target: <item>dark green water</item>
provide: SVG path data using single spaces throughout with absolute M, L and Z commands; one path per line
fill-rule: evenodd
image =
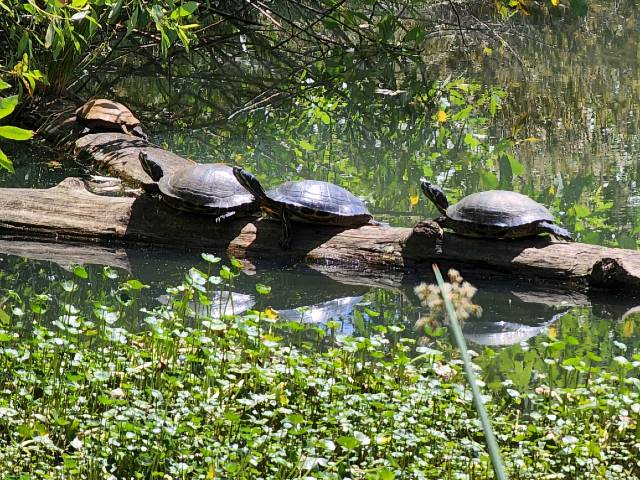
M 501 106 L 493 117 L 487 112 L 459 122 L 452 115 L 441 125 L 420 101 L 421 96 L 433 94 L 429 85 L 404 71 L 373 70 L 353 82 L 319 88 L 312 78 L 302 79 L 309 89 L 295 100 L 233 116 L 247 98 L 231 103 L 232 92 L 217 92 L 216 85 L 188 75 L 178 79 L 130 77 L 115 81 L 117 96 L 134 107 L 154 141 L 196 161 L 238 163 L 255 172 L 268 187 L 287 179 L 310 178 L 336 182 L 364 198 L 376 217 L 393 225 L 413 225 L 419 219 L 435 215 L 435 209 L 419 194 L 418 179 L 424 175 L 440 183 L 452 200 L 482 189 L 500 188 L 524 192 L 549 207 L 561 222 L 583 242 L 634 248 L 640 245 L 640 202 L 638 157 L 639 131 L 638 35 L 635 20 L 622 10 L 609 24 L 592 25 L 587 21 L 561 28 L 545 21 L 512 45 L 525 67 L 515 57 L 497 48 L 490 55 L 481 49 L 456 63 L 452 70 L 469 78 L 440 93 L 440 107 L 450 113 L 461 110 L 454 100 L 462 95 L 466 102 L 477 102 L 491 84 L 503 88 L 507 96 L 495 95 Z M 271 307 L 292 317 L 296 311 L 304 321 L 325 322 L 330 318 L 340 318 L 345 332 L 365 333 L 378 324 L 401 324 L 410 330 L 423 311 L 412 290 L 419 278 L 393 289 L 345 283 L 304 267 L 285 267 L 259 264 L 256 274 L 239 276 L 234 291 L 255 297 L 256 307 Z M 465 324 L 467 338 L 476 344 L 497 346 L 521 342 L 566 321 L 585 329 L 597 324 L 602 335 L 612 334 L 600 325 L 609 324 L 623 342 L 634 342 L 635 333 L 617 323 L 636 302 L 626 294 L 624 298 L 541 290 L 525 281 L 504 283 L 487 279 L 474 281 L 470 272 L 461 272 L 480 288 L 475 300 L 485 310 L 482 320 Z M 197 252 L 127 250 L 130 271 L 119 270 L 121 279 L 134 276 L 152 287 L 143 293 L 151 306 L 168 286 L 179 283 L 192 265 L 204 266 Z M 36 151 L 12 151 L 16 166 L 16 175 L 0 174 L 3 186 L 51 186 L 69 174 L 88 175 L 80 166 L 66 164 L 63 171 L 45 148 Z M 13 255 L 1 256 L 6 282 L 0 286 L 0 294 L 20 283 L 45 291 L 47 277 L 63 278 L 72 274 L 50 262 L 23 262 Z M 495 154 L 499 141 L 514 137 L 508 156 Z M 272 293 L 262 298 L 254 292 L 257 282 L 272 286 Z M 478 78 L 478 89 L 467 86 Z M 444 69 L 433 77 L 446 78 Z

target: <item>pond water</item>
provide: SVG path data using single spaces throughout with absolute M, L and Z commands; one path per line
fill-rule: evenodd
M 232 112 L 212 83 L 204 85 L 201 77 L 173 79 L 130 77 L 115 82 L 114 92 L 146 120 L 153 141 L 197 161 L 239 163 L 254 172 L 266 185 L 273 186 L 286 179 L 311 178 L 336 182 L 365 199 L 376 217 L 393 225 L 410 225 L 437 212 L 419 192 L 418 179 L 423 175 L 438 181 L 453 200 L 478 190 L 500 188 L 521 191 L 550 207 L 560 222 L 584 242 L 635 248 L 640 245 L 640 203 L 638 149 L 638 41 L 636 21 L 621 12 L 615 24 L 597 25 L 578 23 L 565 27 L 542 24 L 511 44 L 520 60 L 506 51 L 482 49 L 454 66 L 456 72 L 464 71 L 468 80 L 453 82 L 439 93 L 443 111 L 455 111 L 455 99 L 462 95 L 466 102 L 477 102 L 490 84 L 504 88 L 506 96 L 496 92 L 488 96 L 502 106 L 493 117 L 476 115 L 456 134 L 453 116 L 440 124 L 420 105 L 420 95 L 432 95 L 431 87 L 408 75 L 388 80 L 389 72 L 373 71 L 354 82 L 318 87 L 312 77 L 305 79 L 309 91 L 289 102 L 229 118 Z M 622 317 L 637 302 L 627 293 L 624 298 L 540 288 L 524 280 L 474 279 L 471 272 L 461 272 L 480 288 L 474 300 L 484 308 L 482 319 L 465 323 L 465 334 L 476 350 L 513 345 L 512 359 L 523 353 L 520 344 L 546 331 L 536 342 L 561 332 L 588 340 L 585 349 L 612 342 L 631 345 L 636 339 L 635 316 Z M 381 282 L 354 281 L 304 267 L 264 265 L 235 279 L 235 297 L 220 293 L 213 301 L 277 309 L 282 317 L 320 323 L 336 318 L 345 333 L 365 334 L 377 325 L 403 325 L 409 331 L 424 312 L 412 290 L 419 278 L 386 289 Z M 208 268 L 197 252 L 128 249 L 118 279 L 105 280 L 111 289 L 132 275 L 151 287 L 143 291 L 143 304 L 149 306 L 162 302 L 167 286 L 180 284 L 191 267 Z M 51 186 L 69 174 L 88 175 L 82 166 L 66 164 L 43 147 L 34 155 L 44 163 L 32 163 L 33 151 L 10 151 L 17 166 L 15 175 L 0 173 L 2 186 Z M 63 279 L 74 275 L 53 261 L 26 261 L 8 253 L 0 257 L 0 292 L 28 285 L 34 292 L 45 292 L 51 279 Z M 501 140 L 516 136 L 506 155 L 497 154 Z M 86 290 L 89 295 L 102 271 L 94 266 Z M 256 292 L 256 284 L 270 285 L 271 293 L 262 296 Z M 473 78 L 480 79 L 477 92 L 470 84 Z M 446 141 L 440 142 L 448 125 L 452 126 Z M 444 70 L 436 76 L 446 78 Z

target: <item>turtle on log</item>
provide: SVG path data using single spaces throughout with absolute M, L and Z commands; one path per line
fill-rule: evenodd
M 83 135 L 91 132 L 108 131 L 121 131 L 127 134 L 136 136 L 147 139 L 146 135 L 142 130 L 140 126 L 140 122 L 127 107 L 118 102 L 106 99 L 95 99 L 87 102 L 75 110 L 77 122 L 85 127 L 80 133 Z
M 573 240 L 570 232 L 556 224 L 553 215 L 542 205 L 525 195 L 516 192 L 500 190 L 492 190 L 474 193 L 463 198 L 456 204 L 450 206 L 445 194 L 441 188 L 421 178 L 421 188 L 426 197 L 431 200 L 443 216 L 435 220 L 441 227 L 450 229 L 457 233 L 465 236 L 491 238 L 517 238 L 537 235 L 543 233 L 548 233 L 558 238 L 569 241 Z

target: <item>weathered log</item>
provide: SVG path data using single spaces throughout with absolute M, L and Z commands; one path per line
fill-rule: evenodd
M 200 215 L 174 211 L 146 193 L 138 198 L 103 197 L 88 192 L 80 179 L 71 178 L 50 189 L 0 189 L 0 232 L 13 235 L 40 236 L 90 241 L 129 242 L 186 247 L 223 252 L 252 261 L 267 259 L 289 262 L 305 261 L 312 264 L 335 265 L 363 276 L 383 271 L 412 272 L 429 269 L 432 262 L 481 267 L 486 270 L 608 289 L 625 289 L 629 292 L 638 291 L 640 284 L 640 252 L 576 243 L 556 242 L 545 236 L 511 241 L 472 239 L 445 233 L 433 222 L 424 222 L 413 229 L 372 226 L 350 229 L 330 228 L 312 225 L 295 225 L 294 245 L 290 251 L 282 251 L 277 244 L 282 231 L 278 222 L 251 218 L 218 223 Z

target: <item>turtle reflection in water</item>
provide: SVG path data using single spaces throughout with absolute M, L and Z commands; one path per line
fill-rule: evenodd
M 162 200 L 173 208 L 185 211 L 205 214 L 215 217 L 216 221 L 236 217 L 250 215 L 258 210 L 258 206 L 253 196 L 242 187 L 235 177 L 231 167 L 223 164 L 197 164 L 186 166 L 173 173 L 165 174 L 161 162 L 147 152 L 143 151 L 139 155 L 139 159 L 144 170 L 157 184 Z
M 421 188 L 424 194 L 432 201 L 443 216 L 435 220 L 441 227 L 448 228 L 461 235 L 476 237 L 495 238 L 517 238 L 537 235 L 543 233 L 548 233 L 558 238 L 570 241 L 574 240 L 570 232 L 554 223 L 554 218 L 545 207 L 526 196 L 516 192 L 499 190 L 493 190 L 475 193 L 465 197 L 456 204 L 450 206 L 445 194 L 442 189 L 421 178 Z
M 467 322 L 462 327 L 464 337 L 470 341 L 480 345 L 496 347 L 512 345 L 524 342 L 543 332 L 547 328 L 556 322 L 562 317 L 568 313 L 568 310 L 556 314 L 549 320 L 536 325 L 528 325 L 517 323 L 502 321 L 495 322 L 475 320 Z
M 186 315 L 193 318 L 199 316 L 199 317 L 206 316 L 216 320 L 228 315 L 238 315 L 252 308 L 255 304 L 255 299 L 253 296 L 236 292 L 222 291 L 214 291 L 209 297 L 210 305 L 205 305 L 199 302 L 191 300 L 187 303 Z M 164 305 L 168 305 L 173 302 L 175 304 L 180 302 L 180 297 L 171 297 L 168 295 L 161 295 L 157 300 Z
M 289 321 L 296 321 L 302 323 L 324 323 L 330 320 L 345 319 L 349 317 L 358 303 L 362 300 L 363 296 L 337 298 L 317 304 L 293 309 L 277 310 L 278 315 L 281 319 Z

